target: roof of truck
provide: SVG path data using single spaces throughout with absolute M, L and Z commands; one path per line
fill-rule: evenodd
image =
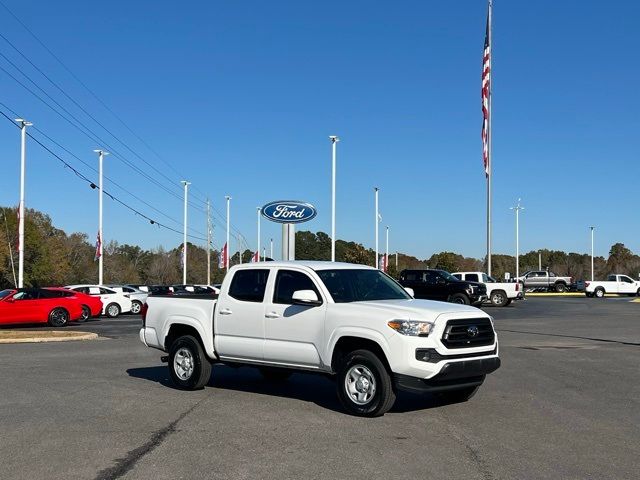
M 376 269 L 373 267 L 365 265 L 340 262 L 321 261 L 303 260 L 296 261 L 271 261 L 248 263 L 234 266 L 233 268 L 243 268 L 266 267 L 282 267 L 280 268 L 298 266 L 307 267 L 316 270 L 352 269 Z

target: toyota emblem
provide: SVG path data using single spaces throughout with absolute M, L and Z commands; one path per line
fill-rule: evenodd
M 473 338 L 477 336 L 479 332 L 479 330 L 477 326 L 473 325 L 474 326 L 469 326 L 466 331 L 468 337 Z

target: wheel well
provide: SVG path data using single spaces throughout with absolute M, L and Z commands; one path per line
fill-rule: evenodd
M 594 290 L 594 292 L 598 290 L 601 290 L 606 293 L 606 292 L 605 288 L 601 286 L 597 286 Z
M 169 350 L 172 344 L 176 339 L 182 336 L 188 335 L 192 336 L 198 340 L 204 351 L 204 346 L 197 330 L 193 327 L 188 325 L 180 324 L 172 324 L 165 338 L 164 346 L 166 351 L 170 351 Z
M 67 308 L 61 306 L 57 306 L 53 308 L 52 308 L 48 315 L 50 315 L 56 310 L 62 310 L 67 313 L 68 316 L 69 314 L 69 312 Z
M 493 295 L 495 293 L 501 293 L 505 295 L 506 295 L 506 291 L 502 289 L 494 289 L 496 290 L 492 290 L 491 294 Z
M 376 354 L 390 372 L 392 371 L 384 352 L 378 343 L 372 340 L 366 339 L 359 337 L 346 336 L 340 338 L 336 344 L 333 351 L 331 363 L 331 368 L 332 372 L 336 372 L 339 364 L 343 357 L 350 352 L 361 349 L 368 350 Z

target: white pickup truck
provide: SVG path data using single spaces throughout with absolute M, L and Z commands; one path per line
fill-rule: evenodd
M 498 282 L 494 279 L 483 272 L 455 272 L 452 275 L 460 280 L 466 281 L 477 282 L 484 284 L 487 290 L 487 296 L 489 300 L 493 305 L 502 307 L 507 306 L 514 300 L 520 300 L 524 298 L 522 286 L 520 282 Z
M 365 416 L 381 416 L 393 406 L 397 390 L 437 393 L 446 402 L 465 401 L 473 395 L 489 373 L 499 368 L 498 343 L 491 317 L 475 307 L 415 299 L 393 279 L 376 269 L 360 265 L 311 261 L 305 262 L 261 262 L 235 266 L 226 274 L 218 300 L 202 297 L 149 296 L 144 311 L 140 339 L 146 345 L 169 353 L 162 360 L 167 361 L 173 382 L 182 389 L 201 389 L 209 382 L 212 363 L 258 366 L 266 378 L 284 380 L 295 370 L 314 371 L 336 378 L 338 398 L 351 414 Z
M 614 274 L 608 276 L 606 281 L 589 281 L 585 282 L 585 293 L 587 297 L 596 297 L 600 298 L 604 297 L 605 293 L 618 294 L 627 294 L 631 296 L 640 296 L 640 281 L 635 281 L 628 276 L 624 275 Z

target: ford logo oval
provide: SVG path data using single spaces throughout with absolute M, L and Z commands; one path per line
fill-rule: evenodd
M 308 221 L 312 219 L 317 215 L 317 211 L 315 207 L 308 203 L 297 201 L 277 201 L 266 204 L 262 207 L 261 212 L 264 217 L 274 222 L 281 223 L 300 223 Z

